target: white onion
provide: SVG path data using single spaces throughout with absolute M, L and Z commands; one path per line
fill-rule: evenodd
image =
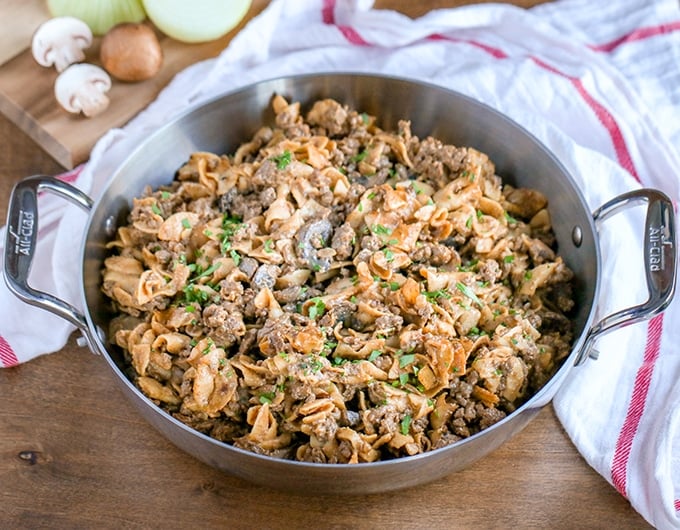
M 240 22 L 247 12 L 251 4 L 251 0 L 142 0 L 145 9 L 150 20 L 155 24 L 157 28 L 170 37 L 183 42 L 190 43 L 204 42 L 216 39 L 226 34 Z
M 90 28 L 95 35 L 103 35 L 116 24 L 124 22 L 141 22 L 147 17 L 141 0 L 47 0 L 47 6 L 50 13 L 53 17 L 64 16 L 72 16 L 84 21 Z

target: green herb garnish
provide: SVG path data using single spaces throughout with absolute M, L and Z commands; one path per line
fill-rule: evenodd
M 392 229 L 391 229 L 380 224 L 375 224 L 377 225 L 373 225 L 370 229 L 374 234 L 381 235 L 389 235 L 392 233 Z
M 292 160 L 292 155 L 289 150 L 285 150 L 281 155 L 275 156 L 270 159 L 275 162 L 277 166 L 277 169 L 282 170 L 286 168 L 290 164 Z
M 411 422 L 412 424 L 412 419 L 411 415 L 406 414 L 402 419 L 400 423 L 400 427 L 401 433 L 405 436 L 409 434 L 410 428 Z
M 469 298 L 475 303 L 482 308 L 483 303 L 477 296 L 471 288 L 461 282 L 457 282 L 456 287 L 462 294 Z
M 319 316 L 322 316 L 324 314 L 326 307 L 324 302 L 320 297 L 316 297 L 309 299 L 312 303 L 309 308 L 308 315 L 310 319 L 315 319 Z
M 401 368 L 403 368 L 413 363 L 415 359 L 415 354 L 406 354 L 399 357 L 399 364 Z
M 267 392 L 269 393 L 264 393 L 259 396 L 259 402 L 262 404 L 270 404 L 272 403 L 274 398 L 275 398 L 275 393 L 273 392 Z
M 451 299 L 451 294 L 444 289 L 440 289 L 435 291 L 424 291 L 423 293 L 426 298 L 429 302 L 436 303 L 438 299 L 442 298 L 447 299 Z
M 367 156 L 369 152 L 365 149 L 350 158 L 350 161 L 356 163 L 363 161 Z

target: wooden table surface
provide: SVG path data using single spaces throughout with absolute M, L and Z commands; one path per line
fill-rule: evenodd
M 649 526 L 612 487 L 581 458 L 548 405 L 527 428 L 490 455 L 463 471 L 424 486 L 380 495 L 331 498 L 273 491 L 221 473 L 181 452 L 141 419 L 119 390 L 104 359 L 76 345 L 75 335 L 61 351 L 13 368 L 0 370 L 0 528 L 389 528 L 644 528 Z M 6 217 L 6 201 L 14 182 L 35 173 L 60 173 L 63 169 L 4 117 L 0 117 L 0 216 Z M 430 9 L 473 3 L 457 0 L 381 0 L 375 6 L 394 8 L 415 17 Z M 537 4 L 540 0 L 516 0 L 512 3 L 525 7 Z

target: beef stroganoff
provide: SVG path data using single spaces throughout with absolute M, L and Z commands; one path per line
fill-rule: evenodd
M 119 227 L 104 266 L 102 288 L 117 312 L 109 336 L 125 352 L 129 377 L 142 392 L 171 415 L 199 431 L 240 448 L 274 457 L 324 463 L 359 463 L 409 456 L 445 446 L 489 427 L 520 406 L 550 378 L 571 349 L 572 273 L 556 253 L 546 198 L 536 190 L 515 188 L 501 181 L 490 158 L 472 148 L 448 145 L 435 138 L 413 136 L 409 121 L 400 121 L 396 131 L 381 130 L 375 118 L 329 99 L 316 101 L 305 115 L 299 103 L 273 97 L 274 124 L 262 128 L 230 155 L 194 152 L 169 186 L 148 190 L 133 202 L 127 225 Z

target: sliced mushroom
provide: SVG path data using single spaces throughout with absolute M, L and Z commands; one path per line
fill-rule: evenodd
M 92 44 L 93 36 L 91 31 L 87 24 L 74 17 L 64 16 L 50 19 L 43 23 L 34 33 L 32 41 L 32 54 L 37 63 L 46 67 L 54 65 L 58 72 L 62 72 L 70 65 L 85 60 L 85 55 L 83 50 Z
M 301 227 L 297 233 L 299 256 L 314 270 L 318 272 L 324 272 L 328 270 L 330 266 L 330 259 L 326 257 L 322 257 L 318 255 L 318 249 L 327 247 L 334 229 L 327 219 L 323 218 L 310 221 Z
M 106 94 L 111 88 L 111 78 L 103 69 L 97 66 L 85 63 L 72 65 L 59 75 L 55 83 L 55 96 L 60 105 L 70 113 L 82 113 L 89 118 L 104 111 L 109 106 L 109 99 Z

